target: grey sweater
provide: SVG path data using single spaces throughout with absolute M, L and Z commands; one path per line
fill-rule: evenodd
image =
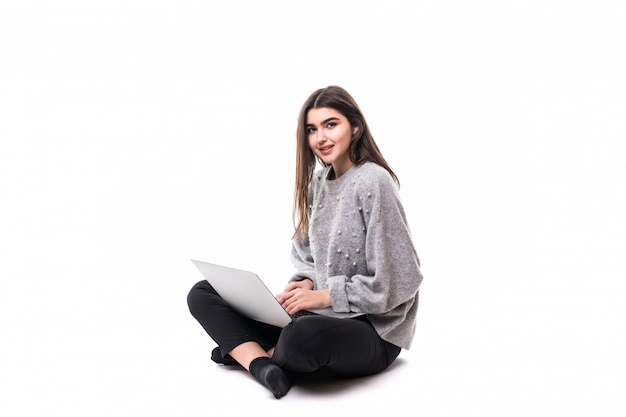
M 331 167 L 324 168 L 314 174 L 310 189 L 309 234 L 304 240 L 294 239 L 292 246 L 292 261 L 297 271 L 291 280 L 312 279 L 315 289 L 329 289 L 332 307 L 337 312 L 364 312 L 382 339 L 409 350 L 415 331 L 415 323 L 418 304 L 418 292 L 422 279 L 419 263 L 396 185 L 387 171 L 375 163 L 366 163 L 353 167 L 336 180 L 327 180 Z

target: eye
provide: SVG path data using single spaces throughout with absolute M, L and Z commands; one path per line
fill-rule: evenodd
M 327 123 L 326 127 L 328 128 L 332 128 L 336 126 L 338 124 L 335 122 L 331 122 Z
M 305 132 L 308 134 L 314 133 L 316 130 L 316 128 L 311 126 L 305 128 Z

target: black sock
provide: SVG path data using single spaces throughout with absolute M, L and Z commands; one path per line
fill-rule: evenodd
M 211 360 L 219 364 L 228 365 L 240 365 L 229 355 L 223 356 L 219 347 L 216 347 L 212 352 L 211 356 Z
M 267 357 L 260 357 L 255 359 L 250 363 L 249 368 L 250 373 L 263 385 L 270 390 L 277 399 L 285 395 L 289 390 L 291 386 L 291 380 L 290 376 Z

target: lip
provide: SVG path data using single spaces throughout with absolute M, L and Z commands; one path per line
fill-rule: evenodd
M 332 151 L 334 147 L 334 145 L 328 145 L 330 146 L 326 146 L 318 148 L 319 152 L 323 155 L 325 156 L 329 155 Z

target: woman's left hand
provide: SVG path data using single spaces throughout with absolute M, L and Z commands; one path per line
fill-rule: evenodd
M 299 311 L 309 309 L 330 307 L 331 303 L 329 290 L 313 290 L 312 280 L 306 279 L 301 281 L 290 282 L 282 293 L 276 295 L 276 299 L 280 302 L 283 307 L 289 314 L 293 314 Z

